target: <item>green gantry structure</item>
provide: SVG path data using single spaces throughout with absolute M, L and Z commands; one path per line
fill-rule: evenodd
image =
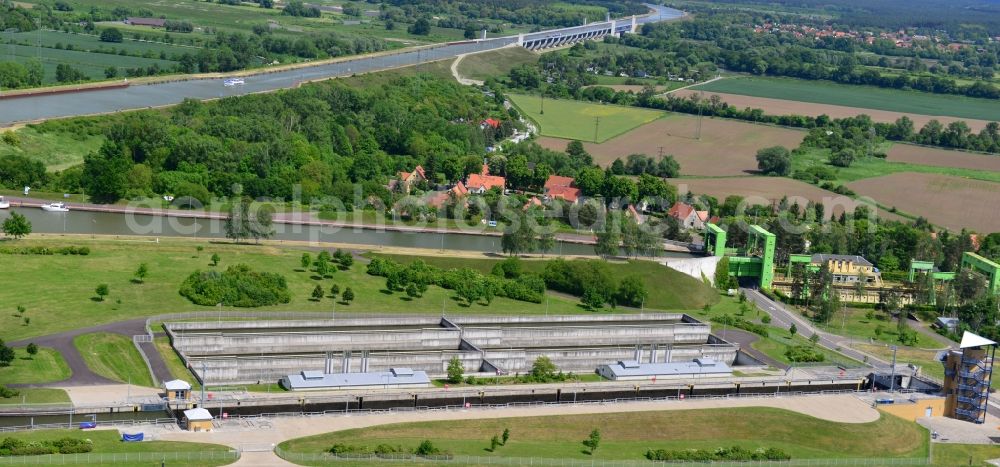
M 711 256 L 728 257 L 729 261 L 729 275 L 736 277 L 752 277 L 757 279 L 761 288 L 771 289 L 774 277 L 774 260 L 776 236 L 758 225 L 752 225 L 748 234 L 747 247 L 741 251 L 736 248 L 726 248 L 727 232 L 713 223 L 706 223 L 703 234 L 706 253 Z
M 995 295 L 1000 294 L 1000 265 L 973 252 L 964 252 L 960 263 L 959 270 L 972 269 L 986 276 L 987 280 L 987 288 L 989 292 Z M 955 279 L 957 272 L 948 272 L 934 271 L 934 263 L 930 261 L 911 260 L 909 271 L 908 279 L 911 283 L 915 281 L 918 273 L 930 274 L 935 282 L 942 281 L 951 281 Z

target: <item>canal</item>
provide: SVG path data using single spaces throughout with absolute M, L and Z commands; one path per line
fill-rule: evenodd
M 37 208 L 24 207 L 9 210 L 24 215 L 32 224 L 32 233 L 97 235 L 112 236 L 178 237 L 196 239 L 225 239 L 224 220 L 98 212 L 75 210 L 63 213 L 47 212 Z M 373 247 L 395 247 L 429 249 L 441 249 L 498 253 L 502 253 L 500 237 L 471 234 L 411 232 L 324 225 L 312 225 L 273 223 L 275 233 L 272 240 L 310 242 L 319 245 L 325 243 L 337 243 Z M 594 246 L 590 245 L 559 241 L 550 253 L 557 255 L 594 255 Z M 666 252 L 661 256 L 674 257 L 692 257 L 690 253 Z M 0 210 L 0 222 L 10 214 Z

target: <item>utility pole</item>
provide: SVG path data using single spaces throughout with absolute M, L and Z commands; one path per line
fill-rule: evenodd
M 544 115 L 544 91 L 541 95 L 540 111 L 540 115 Z
M 698 116 L 696 130 L 696 139 L 700 141 L 701 140 L 702 118 L 703 117 L 702 112 L 702 108 L 700 100 L 698 103 Z
M 892 347 L 893 354 L 891 366 L 890 392 L 894 392 L 895 388 L 895 375 L 896 359 L 896 355 L 898 347 L 894 344 Z
M 595 116 L 595 120 L 594 139 L 594 143 L 598 143 L 598 136 L 599 126 L 600 116 Z
M 662 159 L 664 152 L 664 148 L 663 146 L 659 146 L 658 149 L 658 156 L 661 160 Z

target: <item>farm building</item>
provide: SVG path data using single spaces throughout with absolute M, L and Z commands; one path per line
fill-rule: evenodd
M 699 211 L 691 205 L 677 201 L 668 211 L 667 215 L 678 220 L 684 229 L 695 229 L 699 230 L 704 228 L 706 222 L 714 222 L 714 218 L 710 220 L 708 211 Z
M 189 431 L 211 431 L 213 427 L 213 418 L 211 414 L 207 409 L 201 408 L 184 410 L 183 420 L 185 428 Z
M 641 363 L 637 361 L 620 361 L 614 364 L 604 365 L 599 366 L 597 370 L 598 374 L 607 379 L 616 381 L 660 379 L 675 379 L 697 377 L 723 377 L 732 375 L 732 370 L 728 365 L 710 358 L 697 358 L 690 362 L 662 363 Z
M 168 401 L 178 401 L 189 400 L 191 396 L 191 385 L 185 381 L 177 379 L 175 380 L 164 382 L 164 392 Z
M 280 383 L 287 390 L 299 391 L 349 389 L 406 388 L 428 387 L 431 381 L 424 371 L 414 371 L 408 368 L 393 368 L 385 372 L 355 373 L 338 373 L 328 374 L 321 371 L 302 371 L 297 374 L 289 375 L 281 379 Z

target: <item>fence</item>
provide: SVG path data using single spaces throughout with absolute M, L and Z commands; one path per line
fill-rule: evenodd
M 177 425 L 177 420 L 170 418 L 159 418 L 161 419 L 149 420 L 98 420 L 97 423 L 102 427 L 110 426 L 121 427 L 131 426 L 164 425 Z M 9 432 L 42 429 L 78 429 L 80 422 L 90 421 L 90 418 L 82 417 L 79 422 L 71 423 L 57 423 L 39 424 L 19 426 L 0 426 L 0 432 Z
M 172 462 L 175 466 L 177 462 L 210 461 L 237 461 L 240 457 L 240 453 L 235 450 L 223 451 L 169 452 L 98 453 L 59 454 L 32 456 L 0 457 L 0 465 L 51 465 L 56 464 L 75 465 L 112 465 L 144 462 L 148 463 L 163 462 Z
M 465 465 L 546 466 L 575 467 L 639 467 L 660 466 L 680 466 L 707 465 L 718 467 L 782 466 L 783 467 L 830 466 L 914 466 L 931 465 L 927 458 L 884 458 L 796 459 L 785 461 L 724 461 L 654 462 L 646 460 L 617 460 L 538 458 L 496 457 L 486 456 L 420 456 L 404 454 L 335 456 L 328 453 L 301 453 L 289 452 L 277 447 L 274 452 L 280 457 L 290 462 L 335 465 L 339 463 L 347 463 L 351 465 L 366 461 L 377 463 L 393 462 L 410 464 L 415 463 Z

